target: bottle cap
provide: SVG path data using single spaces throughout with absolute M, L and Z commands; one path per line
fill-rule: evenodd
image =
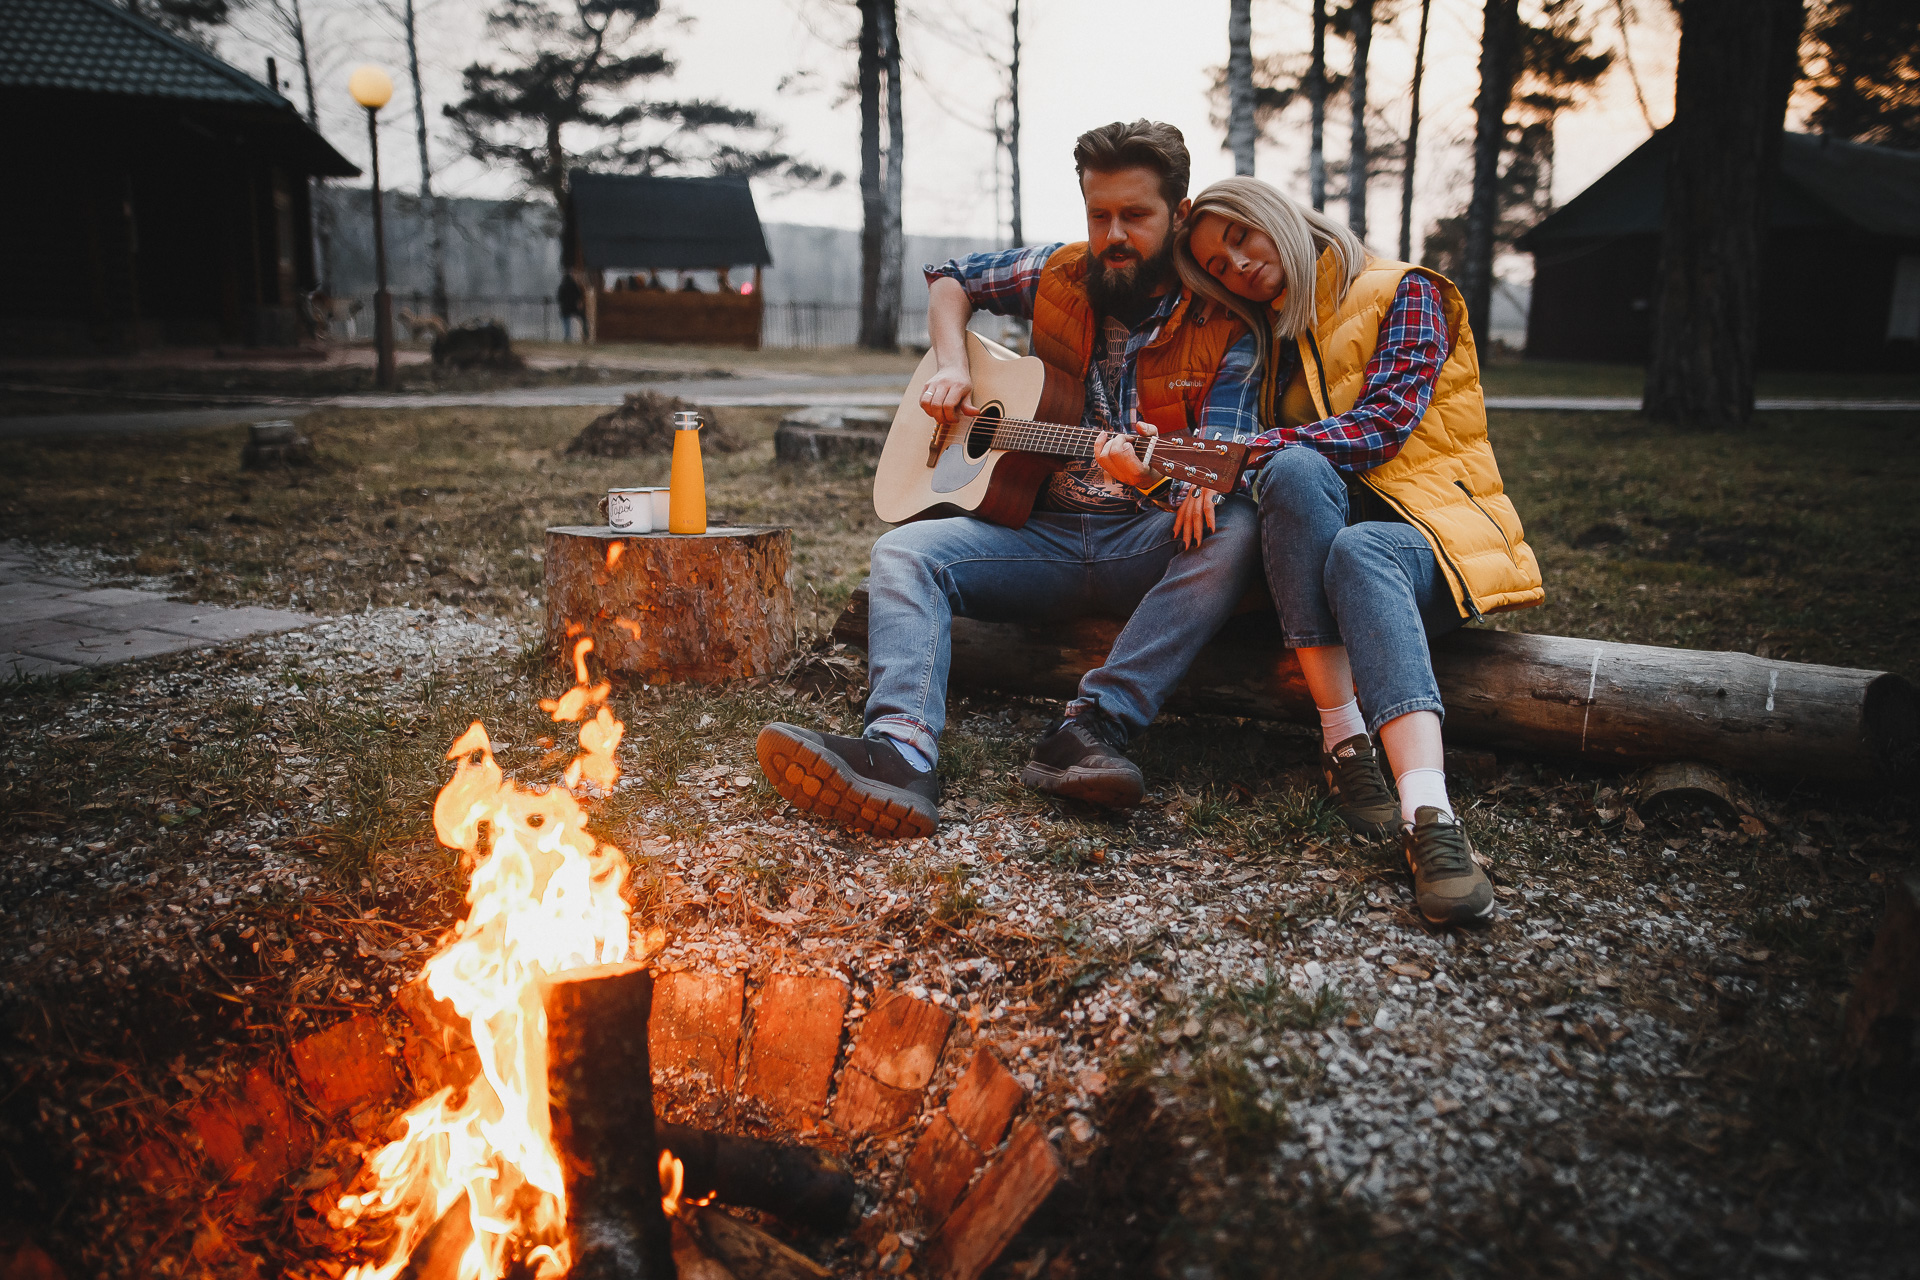
M 672 416 L 673 427 L 677 430 L 698 430 L 703 424 L 699 413 L 695 411 L 675 411 Z

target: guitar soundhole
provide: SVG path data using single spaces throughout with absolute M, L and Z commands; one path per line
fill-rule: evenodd
M 1003 405 L 997 401 L 992 401 L 985 406 L 968 431 L 965 443 L 965 455 L 968 461 L 978 461 L 993 449 L 993 433 L 1003 415 Z

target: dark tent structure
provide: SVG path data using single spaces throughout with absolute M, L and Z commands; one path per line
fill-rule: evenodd
M 568 266 L 585 290 L 589 338 L 596 342 L 649 342 L 758 346 L 762 315 L 761 270 L 772 263 L 748 181 L 743 177 L 688 178 L 598 174 L 576 169 L 570 173 L 563 251 Z M 753 284 L 737 292 L 726 282 L 719 293 L 671 291 L 650 286 L 659 271 L 717 270 L 725 282 L 732 267 L 753 266 Z M 613 288 L 605 284 L 610 272 L 620 277 Z
M 1757 359 L 1762 369 L 1801 370 L 1920 370 L 1920 154 L 1789 132 L 1784 136 L 1765 251 Z M 1520 240 L 1536 263 L 1526 345 L 1529 359 L 1643 362 L 1649 357 L 1668 150 L 1665 132 L 1657 134 Z
M 299 339 L 302 294 L 315 288 L 308 178 L 359 173 L 309 126 L 276 90 L 108 0 L 0 0 L 0 114 L 15 123 L 0 141 L 0 165 L 9 176 L 7 197 L 0 201 L 0 236 L 10 247 L 8 271 L 0 285 L 0 342 L 7 350 L 80 353 L 119 351 L 168 343 L 286 345 Z

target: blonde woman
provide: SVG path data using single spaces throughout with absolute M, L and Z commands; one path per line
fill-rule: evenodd
M 1418 266 L 1372 258 L 1351 231 L 1252 178 L 1238 177 L 1212 184 L 1195 201 L 1178 239 L 1177 265 L 1188 288 L 1230 307 L 1251 326 L 1260 383 L 1260 443 L 1279 447 L 1245 482 L 1259 502 L 1263 561 L 1287 646 L 1295 650 L 1323 723 L 1323 767 L 1333 799 L 1349 825 L 1372 834 L 1399 833 L 1423 916 L 1437 924 L 1475 924 L 1493 916 L 1492 886 L 1476 865 L 1446 789 L 1442 728 L 1443 707 L 1432 671 L 1428 640 L 1482 614 L 1537 605 L 1543 597 L 1540 574 L 1489 447 L 1475 348 L 1461 295 L 1446 278 Z M 1377 741 L 1399 784 L 1397 805 L 1381 774 Z M 1190 504 L 1181 513 L 1188 524 L 1205 513 Z

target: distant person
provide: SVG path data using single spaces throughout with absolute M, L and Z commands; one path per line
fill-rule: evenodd
M 667 291 L 664 283 L 660 280 L 658 270 L 650 270 L 644 287 L 646 291 L 661 292 Z
M 683 271 L 679 291 L 686 293 L 697 293 L 702 292 L 695 277 Z
M 580 320 L 582 341 L 585 337 L 584 312 L 584 290 L 575 276 L 569 272 L 564 274 L 556 292 L 556 296 L 563 324 L 563 341 L 571 341 L 574 322 Z

